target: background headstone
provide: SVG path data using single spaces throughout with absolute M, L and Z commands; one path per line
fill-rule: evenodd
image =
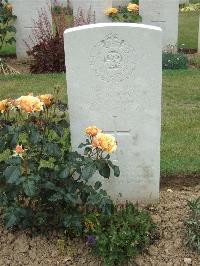
M 182 4 L 188 4 L 189 2 L 189 0 L 180 0 L 179 3 Z
M 111 22 L 110 18 L 109 17 L 105 15 L 105 10 L 110 7 L 112 7 L 112 0 L 83 0 L 73 0 L 72 4 L 73 8 L 73 12 L 74 16 L 77 16 L 78 11 L 81 10 L 82 10 L 83 14 L 86 15 L 87 15 L 90 8 L 91 6 L 91 12 L 92 14 L 95 13 L 95 21 L 96 23 L 103 22 Z
M 13 7 L 13 14 L 17 16 L 17 19 L 15 25 L 17 31 L 16 34 L 16 50 L 17 58 L 22 59 L 27 57 L 27 47 L 25 43 L 25 41 L 29 43 L 29 37 L 33 38 L 32 33 L 33 35 L 32 31 L 34 28 L 34 20 L 37 20 L 39 16 L 39 12 L 42 9 L 46 11 L 48 17 L 50 22 L 52 21 L 50 7 L 50 1 L 46 0 L 11 0 L 10 2 L 12 3 Z
M 124 6 L 128 4 L 129 2 L 130 4 L 130 0 L 112 0 L 112 5 L 113 7 L 117 6 L 115 7 L 120 6 Z
M 179 6 L 179 0 L 140 0 L 140 14 L 142 17 L 142 22 L 145 24 L 157 26 L 161 27 L 163 31 L 163 49 L 165 49 L 169 46 L 175 46 L 177 45 L 178 37 L 178 28 Z
M 105 188 L 114 200 L 121 202 L 130 201 L 143 201 L 150 202 L 159 198 L 160 154 L 161 94 L 162 73 L 161 32 L 161 28 L 139 24 L 115 23 L 104 23 L 84 26 L 65 30 L 65 46 L 67 77 L 68 98 L 70 118 L 72 148 L 75 150 L 81 142 L 85 140 L 83 133 L 88 125 L 95 125 L 101 128 L 106 132 L 116 136 L 118 144 L 118 150 L 112 157 L 115 161 L 120 166 L 121 174 L 118 178 L 113 177 L 108 180 L 98 177 L 103 183 Z

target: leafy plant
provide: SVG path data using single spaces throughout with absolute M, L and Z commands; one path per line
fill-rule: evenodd
M 106 9 L 105 14 L 110 17 L 111 17 L 112 21 L 117 22 L 121 22 L 136 23 L 141 21 L 141 17 L 139 14 L 139 1 L 137 0 L 133 0 L 126 6 L 120 6 L 117 8 L 114 7 Z
M 61 2 L 62 1 L 56 0 L 54 0 L 52 10 L 53 13 L 58 14 L 58 15 L 62 13 L 62 11 L 64 11 L 66 15 L 72 15 L 73 11 L 71 7 L 70 1 L 68 0 L 67 1 L 66 6 L 63 6 Z
M 199 254 L 200 252 L 200 197 L 198 197 L 198 198 L 191 201 L 188 201 L 188 206 L 191 212 L 190 217 L 190 218 L 186 220 L 187 234 L 187 244 L 191 249 L 196 250 Z
M 200 11 L 200 3 L 198 2 L 196 3 L 190 3 L 186 4 L 180 9 L 182 13 L 183 12 L 191 12 Z
M 51 95 L 46 94 L 35 97 L 33 95 L 23 96 L 15 100 L 7 100 L 0 101 L 0 153 L 8 155 L 2 157 L 0 163 L 0 206 L 3 207 L 3 218 L 6 228 L 16 227 L 43 230 L 47 228 L 64 228 L 69 235 L 81 235 L 83 228 L 83 222 L 85 214 L 96 210 L 101 211 L 105 214 L 110 215 L 113 208 L 113 203 L 106 193 L 101 187 L 101 182 L 97 181 L 92 187 L 88 182 L 97 171 L 102 176 L 106 178 L 110 177 L 111 171 L 114 171 L 114 176 L 119 176 L 119 168 L 111 163 L 109 154 L 106 151 L 106 146 L 95 145 L 96 135 L 91 136 L 89 128 L 87 140 L 81 146 L 84 150 L 84 155 L 71 151 L 70 144 L 69 124 L 67 118 L 66 105 L 61 102 Z M 116 147 L 116 142 L 112 142 L 113 147 Z
M 9 45 L 15 42 L 15 38 L 11 34 L 16 32 L 15 26 L 14 28 L 13 24 L 16 18 L 17 17 L 12 14 L 12 5 L 7 1 L 9 0 L 0 0 L 0 52 L 4 45 Z M 9 74 L 19 74 L 19 72 L 15 70 L 15 69 L 8 65 L 6 63 L 3 59 L 0 58 L 0 74 L 6 75 Z
M 85 17 L 80 9 L 76 17 L 70 16 L 66 16 L 66 9 L 61 5 L 59 8 L 59 12 L 57 13 L 52 10 L 52 25 L 47 14 L 45 10 L 41 10 L 39 13 L 39 17 L 37 21 L 35 21 L 35 29 L 33 30 L 33 34 L 34 38 L 30 40 L 31 45 L 27 43 L 28 53 L 33 59 L 30 65 L 30 71 L 33 73 L 38 73 L 61 72 L 65 72 L 65 62 L 64 43 L 64 39 L 63 35 L 65 30 L 70 27 L 88 24 L 92 22 L 92 17 L 90 13 Z
M 187 69 L 188 67 L 188 61 L 187 56 L 182 53 L 181 53 L 163 52 L 162 57 L 162 68 L 165 69 Z
M 92 248 L 94 254 L 103 258 L 105 265 L 121 265 L 137 255 L 144 249 L 152 242 L 155 231 L 155 225 L 151 221 L 149 214 L 143 210 L 139 210 L 138 207 L 130 203 L 128 203 L 125 207 L 118 211 L 116 208 L 111 216 L 106 216 L 98 213 L 90 215 L 85 219 L 86 230 L 87 236 L 87 242 Z
M 0 3 L 0 51 L 2 48 L 4 44 L 8 45 L 13 43 L 14 41 L 15 43 L 15 38 L 9 33 L 15 33 L 16 31 L 15 26 L 14 28 L 13 24 L 16 18 L 17 17 L 12 14 L 12 6 L 13 5 L 9 4 L 8 0 L 1 0 Z

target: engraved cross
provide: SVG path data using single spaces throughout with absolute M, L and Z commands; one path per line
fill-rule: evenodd
M 116 139 L 117 141 L 118 136 L 130 136 L 131 129 L 130 131 L 130 129 L 128 130 L 118 130 L 117 121 L 117 116 L 113 116 L 114 130 L 106 131 L 104 131 L 105 133 L 114 135 L 114 136 Z M 117 152 L 115 152 L 114 155 L 115 159 L 113 160 L 118 161 L 119 161 Z

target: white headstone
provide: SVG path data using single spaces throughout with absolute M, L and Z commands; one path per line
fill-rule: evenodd
M 113 0 L 112 3 L 112 4 L 114 7 L 117 6 L 115 7 L 120 6 L 126 6 L 129 2 L 130 4 L 130 0 Z
M 188 4 L 189 2 L 189 0 L 180 0 L 179 3 L 182 4 Z
M 25 43 L 25 41 L 30 44 L 30 39 L 29 37 L 33 38 L 32 34 L 33 34 L 34 25 L 34 21 L 37 21 L 39 16 L 39 12 L 42 9 L 46 11 L 48 17 L 50 22 L 52 21 L 50 7 L 49 3 L 50 4 L 49 0 L 36 0 L 13 0 L 9 1 L 13 4 L 13 14 L 17 16 L 17 19 L 15 25 L 17 31 L 16 34 L 16 50 L 17 58 L 22 59 L 27 57 L 27 47 Z
M 74 16 L 77 16 L 78 12 L 81 10 L 86 17 L 91 7 L 91 13 L 94 14 L 95 12 L 95 21 L 96 23 L 103 22 L 111 22 L 110 18 L 109 17 L 105 15 L 105 10 L 108 8 L 112 7 L 112 0 L 83 0 L 73 0 L 73 12 Z
M 86 127 L 90 125 L 95 125 L 101 128 L 106 132 L 116 136 L 118 144 L 118 151 L 112 156 L 116 164 L 119 164 L 121 172 L 120 177 L 113 177 L 107 181 L 101 177 L 98 178 L 104 183 L 104 187 L 114 200 L 121 202 L 130 201 L 143 201 L 150 202 L 159 198 L 160 158 L 161 93 L 162 74 L 161 55 L 161 28 L 139 24 L 127 23 L 104 23 L 79 27 L 66 30 L 64 34 L 67 76 L 68 99 L 70 116 L 72 148 L 75 150 L 81 142 L 85 140 L 84 133 Z
M 163 31 L 163 49 L 165 49 L 169 46 L 175 46 L 177 45 L 178 37 L 178 26 L 179 4 L 179 0 L 140 0 L 140 14 L 142 17 L 142 22 L 145 24 L 157 26 L 161 27 Z

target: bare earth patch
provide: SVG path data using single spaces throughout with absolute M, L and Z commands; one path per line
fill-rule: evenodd
M 8 57 L 4 59 L 8 65 L 10 65 L 12 67 L 16 70 L 20 72 L 21 74 L 30 73 L 29 68 L 29 61 L 25 60 L 18 60 L 15 58 Z
M 178 266 L 187 265 L 200 266 L 200 256 L 188 249 L 185 245 L 185 230 L 184 221 L 188 215 L 187 201 L 200 195 L 200 177 L 177 177 L 163 178 L 161 184 L 160 203 L 148 207 L 154 221 L 158 225 L 159 239 L 142 254 L 136 258 L 134 262 L 129 263 L 129 265 L 148 266 Z M 4 266 L 8 265 L 12 266 L 25 265 L 32 266 L 43 265 L 47 266 L 62 265 L 79 265 L 77 266 L 87 265 L 91 266 L 96 265 L 103 265 L 101 261 L 91 255 L 87 246 L 83 241 L 76 239 L 69 242 L 65 248 L 65 254 L 61 255 L 61 249 L 58 248 L 58 240 L 63 238 L 54 233 L 48 238 L 40 236 L 31 238 L 29 234 L 24 232 L 16 232 L 12 233 L 4 229 L 0 219 L 0 266 Z

